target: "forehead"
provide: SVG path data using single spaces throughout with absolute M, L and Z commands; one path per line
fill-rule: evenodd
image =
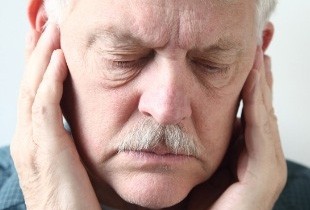
M 255 17 L 254 8 L 254 4 L 252 0 L 168 0 L 123 0 L 114 1 L 94 0 L 82 0 L 77 3 L 74 10 L 77 14 L 79 10 L 83 14 L 79 16 L 82 17 L 80 24 L 87 23 L 84 27 L 85 31 L 88 31 L 90 36 L 99 34 L 103 31 L 122 36 L 126 38 L 126 36 L 137 37 L 142 40 L 157 47 L 162 47 L 168 44 L 186 47 L 198 45 L 209 40 L 210 44 L 225 38 L 235 39 L 244 40 L 244 36 L 253 34 Z

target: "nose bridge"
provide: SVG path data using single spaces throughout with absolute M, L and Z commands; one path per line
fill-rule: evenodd
M 164 109 L 161 111 L 167 111 L 168 113 L 175 112 L 177 108 L 183 106 L 181 105 L 185 103 L 186 97 L 185 90 L 182 84 L 182 78 L 178 75 L 176 71 L 170 68 L 168 71 L 160 73 L 162 78 L 159 78 L 155 85 L 154 92 L 155 90 L 155 96 L 157 96 L 157 103 L 158 107 L 162 107 Z
M 154 70 L 154 78 L 152 78 L 141 96 L 139 108 L 142 113 L 153 117 L 158 123 L 163 124 L 176 124 L 183 120 L 191 115 L 191 111 L 189 93 L 187 87 L 187 81 L 185 73 L 186 69 L 182 62 L 176 60 L 168 59 L 159 59 L 156 66 Z

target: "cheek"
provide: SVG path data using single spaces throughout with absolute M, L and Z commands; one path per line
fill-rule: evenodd
M 138 98 L 135 94 L 124 90 L 107 90 L 99 86 L 100 82 L 92 80 L 90 76 L 78 73 L 83 70 L 74 71 L 75 69 L 71 69 L 71 78 L 68 87 L 65 91 L 67 97 L 65 97 L 67 114 L 72 131 L 73 135 L 81 154 L 86 159 L 91 159 L 92 164 L 99 160 L 105 159 L 108 154 L 114 147 L 112 139 L 125 125 L 136 110 Z
M 126 123 L 131 116 L 135 111 L 138 101 L 138 95 L 131 91 L 132 88 L 122 89 L 107 89 L 102 86 L 101 75 L 98 75 L 98 71 L 94 71 L 94 69 L 88 62 L 86 48 L 78 35 L 73 36 L 69 30 L 63 30 L 62 37 L 62 46 L 70 73 L 70 78 L 67 79 L 64 90 L 63 105 L 63 110 L 65 115 L 68 120 L 71 127 L 73 136 L 80 153 L 84 160 L 95 163 L 99 160 L 105 159 L 113 147 L 113 142 L 110 141 Z
M 216 153 L 218 149 L 216 145 L 226 144 L 230 137 L 232 128 L 236 115 L 237 105 L 239 101 L 237 96 L 232 99 L 223 100 L 216 100 L 217 104 L 212 102 L 207 105 L 204 105 L 205 109 L 200 113 L 196 123 L 198 125 L 196 129 L 202 138 L 202 142 L 207 142 L 207 146 L 211 149 Z M 208 139 L 212 139 L 212 141 L 208 142 Z
M 196 98 L 199 98 L 193 106 L 193 113 L 192 117 L 194 128 L 199 140 L 202 145 L 203 149 L 202 154 L 203 152 L 202 158 L 205 165 L 205 170 L 215 170 L 220 163 L 225 153 L 230 142 L 231 137 L 235 119 L 240 97 L 239 96 L 241 90 L 240 86 L 241 81 L 236 82 L 228 87 L 229 91 L 222 90 L 212 96 L 206 95 Z

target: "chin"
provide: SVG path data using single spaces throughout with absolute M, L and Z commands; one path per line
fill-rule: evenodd
M 122 199 L 129 203 L 137 205 L 143 207 L 151 209 L 158 209 L 170 207 L 175 205 L 179 203 L 185 199 L 194 186 L 198 184 L 193 180 L 187 179 L 187 181 L 185 177 L 177 177 L 170 174 L 156 173 L 140 173 L 136 174 L 130 175 L 125 178 L 123 177 L 118 177 L 121 179 L 115 179 L 113 188 Z

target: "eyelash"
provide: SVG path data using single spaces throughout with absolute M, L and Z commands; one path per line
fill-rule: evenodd
M 153 53 L 151 53 L 148 55 L 135 60 L 127 60 L 121 61 L 123 60 L 111 60 L 111 65 L 112 69 L 123 69 L 125 70 L 138 69 L 142 67 L 147 64 L 148 61 L 153 58 Z
M 221 66 L 217 66 L 216 64 L 206 64 L 202 62 L 196 61 L 192 61 L 195 65 L 199 67 L 201 71 L 202 70 L 205 74 L 212 74 L 210 75 L 217 74 L 221 74 L 225 75 L 228 71 L 229 70 L 229 66 L 225 65 Z
M 140 59 L 139 60 L 125 61 L 111 61 L 114 63 L 112 64 L 114 68 L 129 69 L 131 69 L 141 67 L 141 66 L 143 63 Z
M 136 69 L 143 67 L 153 56 L 153 54 L 151 54 L 149 55 L 136 60 L 124 61 L 116 61 L 118 60 L 111 61 L 112 66 L 110 66 L 114 69 L 123 69 L 127 70 Z M 212 75 L 216 74 L 220 74 L 224 75 L 228 72 L 229 68 L 227 65 L 222 66 L 218 66 L 215 64 L 206 64 L 203 62 L 192 60 L 191 62 L 193 63 L 200 68 L 200 70 L 206 74 Z

